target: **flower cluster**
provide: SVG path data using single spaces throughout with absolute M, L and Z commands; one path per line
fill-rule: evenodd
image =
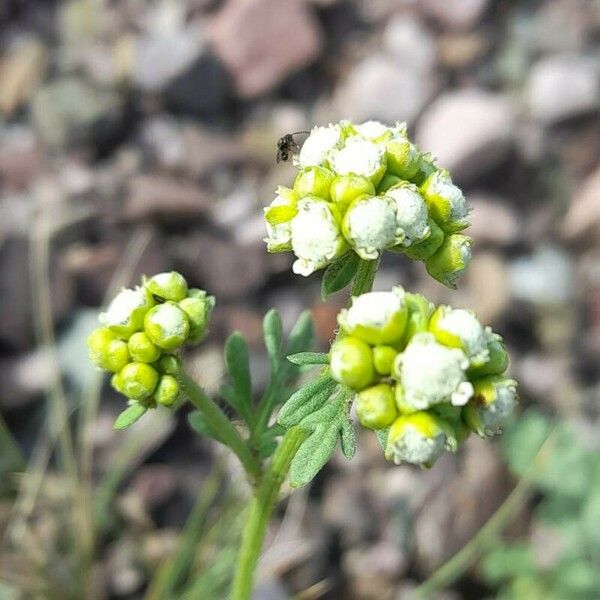
M 183 276 L 176 272 L 157 274 L 149 279 L 143 278 L 142 285 L 132 289 L 123 289 L 112 301 L 105 312 L 100 314 L 99 319 L 102 325 L 91 333 L 87 341 L 91 359 L 99 367 L 114 374 L 111 381 L 113 387 L 133 402 L 149 408 L 159 405 L 171 406 L 179 396 L 179 386 L 176 376 L 181 366 L 177 351 L 184 343 L 197 343 L 205 337 L 215 299 L 202 290 L 189 287 Z
M 488 327 L 483 327 L 471 311 L 442 305 L 436 307 L 421 295 L 408 293 L 396 286 L 391 292 L 372 292 L 353 298 L 351 307 L 341 311 L 338 318 L 342 336 L 331 347 L 330 366 L 333 378 L 356 392 L 356 412 L 361 425 L 374 430 L 385 430 L 387 434 L 385 457 L 397 463 L 406 462 L 431 466 L 445 449 L 453 451 L 473 431 L 482 436 L 498 434 L 517 402 L 516 382 L 502 375 L 508 367 L 508 357 L 500 337 Z
M 462 191 L 453 184 L 448 172 L 436 166 L 433 156 L 421 152 L 408 138 L 405 123 L 389 127 L 374 120 L 355 125 L 346 120 L 324 127 L 314 127 L 294 161 L 299 170 L 292 189 L 279 186 L 275 200 L 264 210 L 268 235 L 265 239 L 269 252 L 293 251 L 297 258 L 293 266 L 294 272 L 306 276 L 328 265 L 351 249 L 365 260 L 375 260 L 386 250 L 402 253 L 414 260 L 422 260 L 431 276 L 450 287 L 455 287 L 456 279 L 469 263 L 471 256 L 471 239 L 460 232 L 469 226 L 469 211 Z

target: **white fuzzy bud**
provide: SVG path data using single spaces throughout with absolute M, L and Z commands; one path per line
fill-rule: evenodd
M 387 196 L 393 199 L 396 205 L 396 216 L 397 238 L 398 242 L 404 246 L 408 247 L 425 239 L 429 236 L 431 231 L 428 222 L 428 212 L 426 204 L 423 198 L 414 185 L 410 184 L 405 184 L 394 187 L 386 192 Z

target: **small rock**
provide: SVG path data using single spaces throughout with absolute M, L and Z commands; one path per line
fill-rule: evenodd
M 479 244 L 487 243 L 500 246 L 508 246 L 518 242 L 523 233 L 520 225 L 519 218 L 512 207 L 501 198 L 481 195 L 469 195 L 468 199 L 471 210 L 471 226 L 468 231 L 469 235 Z
M 167 465 L 153 464 L 141 467 L 137 472 L 130 486 L 130 490 L 141 499 L 145 508 L 148 510 L 156 509 L 165 503 L 173 496 L 176 486 L 176 479 L 172 467 Z
M 597 62 L 591 57 L 564 54 L 541 59 L 531 69 L 525 92 L 526 100 L 531 116 L 536 120 L 545 124 L 551 124 L 569 118 L 597 110 L 600 102 L 600 70 Z
M 490 4 L 490 0 L 423 0 L 420 4 L 424 14 L 434 19 L 445 28 L 452 29 L 468 29 L 474 26 L 480 19 Z
M 0 406 L 3 410 L 21 407 L 38 398 L 49 389 L 54 374 L 53 363 L 47 351 L 39 348 L 28 353 L 0 358 L 0 365 L 3 375 L 0 381 Z
M 186 151 L 181 129 L 177 121 L 167 116 L 155 116 L 143 122 L 141 128 L 140 135 L 142 146 L 150 155 L 155 162 L 160 166 L 166 169 L 179 169 L 185 164 L 186 156 Z
M 570 374 L 572 366 L 572 359 L 567 356 L 550 356 L 538 354 L 531 354 L 522 357 L 514 367 L 519 381 L 528 393 L 538 398 L 543 399 L 553 398 L 557 390 L 562 386 L 564 382 L 570 379 Z
M 200 54 L 203 46 L 200 34 L 195 28 L 189 27 L 187 28 L 161 34 L 152 32 L 139 38 L 135 41 L 134 56 L 134 66 L 132 75 L 134 84 L 145 91 L 157 91 L 165 89 L 171 81 L 184 72 L 193 64 Z
M 17 43 L 6 52 L 0 64 L 0 113 L 7 117 L 11 116 L 16 109 L 28 100 L 35 86 L 42 80 L 46 63 L 47 51 L 37 40 L 24 40 Z
M 400 68 L 392 58 L 382 54 L 374 54 L 364 59 L 355 66 L 346 79 L 338 88 L 334 97 L 336 112 L 357 121 L 376 119 L 386 122 L 405 121 L 409 124 L 413 122 L 433 93 L 436 79 L 416 68 Z M 364 92 L 371 89 L 373 93 Z
M 447 92 L 434 101 L 428 108 L 418 123 L 416 134 L 417 143 L 426 151 L 432 152 L 438 159 L 440 165 L 448 169 L 456 179 L 470 178 L 497 164 L 506 157 L 512 141 L 514 117 L 511 105 L 507 97 L 477 89 L 466 89 Z
M 596 242 L 600 241 L 600 168 L 598 168 L 586 178 L 582 185 L 572 196 L 569 207 L 562 224 L 562 231 L 567 239 L 583 242 L 590 246 Z
M 260 287 L 268 275 L 268 269 L 265 264 L 268 258 L 263 246 L 258 244 L 246 246 L 237 245 L 230 241 L 204 234 L 196 234 L 185 239 L 176 247 L 175 252 L 182 266 L 182 271 L 190 275 L 190 280 L 219 297 L 233 297 L 248 293 Z
M 289 75 L 313 62 L 320 53 L 322 42 L 320 29 L 316 20 L 306 4 L 300 0 L 247 0 L 243 2 L 228 0 L 211 24 L 209 33 L 215 53 L 231 73 L 238 93 L 243 97 L 254 97 L 267 92 Z
M 191 124 L 183 126 L 182 135 L 182 140 L 184 148 L 184 167 L 194 177 L 200 177 L 210 173 L 219 168 L 226 168 L 241 161 L 247 157 L 247 153 L 237 138 Z
M 561 249 L 555 246 L 542 245 L 532 255 L 521 257 L 513 261 L 509 268 L 509 286 L 513 298 L 526 301 L 540 305 L 567 304 L 574 296 L 574 269 L 571 258 Z
M 196 217 L 205 214 L 210 204 L 210 200 L 205 194 L 195 183 L 177 178 L 172 178 L 155 175 L 139 175 L 132 178 L 129 188 L 129 192 L 124 211 L 126 218 L 134 220 L 156 217 L 167 219 L 175 219 L 187 217 Z
M 537 48 L 543 52 L 563 52 L 567 51 L 580 52 L 584 46 L 594 28 L 594 21 L 598 22 L 600 13 L 594 3 L 582 3 L 577 0 L 553 0 L 555 1 L 542 3 L 536 12 L 533 24 L 533 33 Z M 596 14 L 594 20 L 594 10 Z
M 383 34 L 383 44 L 393 58 L 401 65 L 424 72 L 430 71 L 435 67 L 437 55 L 434 41 L 430 32 L 418 19 L 402 14 L 393 18 L 386 27 Z
M 4 191 L 13 191 L 27 189 L 39 171 L 43 169 L 43 160 L 37 140 L 31 128 L 27 126 L 15 124 L 0 128 L 0 178 Z
M 451 69 L 462 69 L 468 67 L 481 57 L 487 49 L 489 45 L 489 40 L 480 31 L 467 34 L 454 34 L 450 33 L 441 37 L 438 42 L 440 59 L 442 65 Z

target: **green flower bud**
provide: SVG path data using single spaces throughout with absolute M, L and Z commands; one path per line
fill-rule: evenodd
M 386 171 L 386 162 L 385 149 L 379 145 L 356 136 L 347 139 L 343 147 L 332 151 L 329 156 L 329 162 L 332 169 L 339 175 L 344 175 L 355 174 L 365 177 L 371 181 L 376 188 Z
M 291 223 L 291 232 L 292 248 L 298 259 L 293 266 L 293 272 L 306 276 L 326 266 L 336 258 L 345 253 L 348 247 L 341 233 L 339 224 L 340 218 L 339 212 L 335 206 L 315 197 L 306 197 L 298 202 L 298 213 Z
M 385 453 L 387 459 L 397 464 L 404 462 L 431 467 L 443 452 L 447 443 L 448 427 L 440 418 L 429 412 L 422 411 L 407 415 L 401 415 L 395 420 L 390 429 Z
M 466 268 L 470 262 L 471 258 L 471 250 L 472 240 L 470 237 L 460 234 L 453 234 L 446 237 L 436 252 L 431 256 L 425 260 L 426 270 L 433 278 L 452 289 L 456 289 L 456 281 L 460 275 Z
M 176 302 L 186 297 L 188 292 L 188 286 L 184 277 L 178 272 L 172 271 L 158 274 L 147 280 L 144 284 L 147 290 L 154 296 L 163 300 Z
M 306 168 L 299 172 L 294 182 L 294 190 L 299 198 L 310 196 L 315 196 L 325 200 L 330 200 L 330 189 L 335 176 L 333 172 L 323 167 L 316 166 Z
M 461 190 L 453 184 L 449 174 L 446 170 L 440 169 L 428 176 L 421 186 L 421 192 L 428 206 L 431 216 L 445 232 L 457 232 L 469 226 L 469 212 L 465 198 Z
M 128 339 L 132 334 L 143 329 L 144 317 L 149 309 L 154 306 L 155 302 L 150 292 L 144 287 L 137 287 L 134 289 L 123 289 L 112 301 L 109 305 L 106 311 L 99 315 L 99 321 L 112 332 L 124 339 Z
M 409 180 L 416 176 L 419 171 L 420 164 L 419 160 L 420 154 L 416 146 L 403 136 L 399 136 L 385 142 L 385 145 L 388 171 L 392 174 L 396 175 L 405 180 Z
M 417 244 L 426 239 L 432 234 L 428 222 L 428 211 L 425 202 L 415 186 L 409 183 L 403 183 L 394 187 L 387 191 L 386 196 L 392 199 L 396 205 L 396 238 L 395 243 L 407 247 Z
M 167 354 L 162 356 L 157 363 L 156 366 L 161 374 L 167 374 L 176 376 L 180 373 L 181 369 L 181 362 L 179 358 L 174 355 Z
M 517 403 L 516 381 L 496 375 L 483 378 L 474 381 L 474 396 L 463 410 L 463 418 L 470 428 L 482 437 L 491 436 L 501 433 L 503 427 L 513 411 Z
M 146 315 L 144 322 L 145 331 L 152 342 L 161 348 L 167 350 L 172 350 L 177 348 L 186 342 L 190 331 L 190 326 L 188 318 L 182 309 L 172 302 L 166 302 L 151 309 Z
M 345 214 L 342 223 L 342 231 L 345 237 L 360 257 L 365 260 L 373 260 L 378 258 L 384 250 L 394 244 L 397 232 L 396 221 L 396 207 L 394 201 L 386 196 L 369 196 L 365 195 L 354 200 Z
M 469 377 L 472 379 L 490 375 L 499 375 L 505 372 L 509 364 L 509 359 L 508 354 L 502 342 L 502 338 L 498 334 L 488 332 L 488 339 L 487 348 L 489 356 L 487 361 L 483 364 L 474 367 L 470 367 L 468 371 Z
M 386 173 L 379 184 L 377 188 L 377 194 L 379 195 L 384 194 L 391 188 L 403 182 L 403 180 L 399 177 L 390 173 L 386 172 Z
M 94 364 L 101 368 L 115 373 L 119 371 L 129 362 L 130 358 L 126 343 L 117 337 L 118 336 L 105 327 L 101 327 L 94 330 L 87 339 L 87 343 L 89 351 L 89 355 Z
M 123 388 L 122 381 L 120 376 L 120 372 L 116 373 L 111 377 L 110 382 L 112 388 L 119 393 L 124 395 L 125 393 Z
M 349 175 L 337 176 L 333 181 L 330 191 L 331 195 L 331 199 L 339 208 L 343 214 L 350 204 L 357 198 L 364 195 L 375 196 L 375 189 L 371 181 L 361 176 L 351 174 Z
M 389 384 L 383 383 L 365 389 L 358 393 L 356 404 L 356 410 L 359 421 L 364 427 L 376 430 L 385 428 L 391 425 L 397 417 L 398 413 L 394 400 L 394 394 L 392 388 Z
M 297 205 L 298 198 L 296 193 L 291 189 L 279 186 L 277 190 L 277 195 L 268 208 L 264 209 L 267 237 L 263 239 L 267 244 L 267 248 L 268 252 L 277 252 L 288 251 L 292 249 L 291 240 L 291 231 L 290 222 L 295 217 L 298 212 Z
M 338 322 L 345 332 L 365 342 L 375 345 L 396 345 L 402 340 L 404 333 L 408 315 L 408 310 L 404 301 L 404 289 L 399 286 L 393 288 L 391 292 L 371 292 L 352 298 L 352 306 L 348 309 L 343 309 L 338 316 Z
M 207 296 L 205 291 L 203 297 L 198 296 L 185 298 L 177 304 L 187 315 L 190 325 L 189 341 L 192 343 L 199 343 L 206 336 L 211 315 L 215 300 L 213 296 Z
M 327 166 L 327 158 L 331 151 L 339 147 L 343 144 L 344 136 L 343 130 L 344 122 L 337 124 L 331 124 L 325 127 L 316 127 L 312 129 L 310 134 L 303 144 L 299 154 L 297 161 L 300 167 L 321 166 Z
M 361 390 L 370 384 L 373 380 L 375 375 L 374 370 L 372 352 L 370 346 L 363 341 L 353 337 L 344 337 L 333 344 L 330 354 L 330 367 L 334 379 L 352 389 Z
M 119 373 L 116 382 L 123 394 L 132 399 L 137 400 L 144 400 L 152 395 L 157 385 L 159 377 L 158 372 L 151 366 L 145 363 L 137 362 L 131 362 L 124 367 Z
M 179 385 L 175 377 L 171 375 L 162 375 L 159 380 L 154 393 L 154 399 L 157 403 L 167 407 L 172 405 L 177 399 L 179 392 Z
M 405 293 L 405 302 L 408 309 L 408 316 L 405 335 L 406 343 L 417 333 L 427 332 L 430 318 L 434 310 L 434 305 L 421 294 Z
M 447 402 L 460 406 L 466 404 L 473 392 L 473 386 L 467 380 L 465 371 L 469 363 L 467 358 L 462 350 L 455 348 L 449 348 L 438 343 L 432 333 L 418 333 L 411 338 L 403 353 L 399 354 L 394 365 L 393 372 L 394 377 L 402 384 L 404 394 L 403 403 L 407 408 L 417 410 L 426 409 L 436 404 Z
M 133 360 L 137 362 L 150 363 L 157 361 L 161 354 L 161 350 L 153 343 L 145 332 L 136 332 L 129 338 L 128 345 L 129 352 Z
M 399 351 L 390 346 L 382 345 L 373 347 L 373 362 L 375 369 L 378 374 L 386 376 L 390 374 L 396 357 Z
M 439 342 L 447 346 L 462 349 L 469 360 L 471 366 L 479 366 L 484 364 L 489 360 L 488 340 L 491 333 L 490 329 L 485 330 L 472 311 L 464 309 L 455 309 L 441 304 L 432 315 L 429 325 L 429 330 Z
M 428 217 L 427 224 L 431 234 L 425 239 L 416 244 L 411 245 L 409 248 L 400 248 L 407 256 L 413 260 L 425 260 L 435 253 L 444 241 L 444 233 L 434 220 Z

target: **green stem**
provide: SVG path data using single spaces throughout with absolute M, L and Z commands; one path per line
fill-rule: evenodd
M 524 503 L 530 494 L 532 485 L 532 475 L 542 467 L 549 459 L 554 443 L 556 429 L 553 429 L 540 448 L 531 463 L 514 489 L 496 511 L 474 537 L 460 550 L 445 563 L 417 588 L 413 592 L 415 600 L 426 600 L 432 597 L 436 591 L 446 588 L 457 580 L 482 554 L 496 539 L 507 523 Z
M 194 405 L 201 411 L 207 423 L 223 442 L 227 446 L 237 455 L 243 465 L 246 472 L 252 479 L 257 480 L 261 473 L 261 466 L 259 460 L 253 455 L 248 446 L 220 408 L 186 373 L 182 372 L 178 377 L 183 391 Z
M 232 590 L 231 600 L 248 600 L 251 595 L 255 571 L 270 518 L 279 496 L 279 491 L 288 472 L 292 460 L 300 446 L 307 436 L 307 432 L 297 426 L 287 431 L 276 451 L 270 464 L 264 474 L 256 491 L 250 506 L 249 516 L 244 529 L 237 567 Z
M 361 259 L 355 276 L 351 290 L 351 296 L 357 296 L 371 291 L 373 286 L 374 279 L 378 269 L 379 263 L 379 259 L 373 260 L 367 260 Z

